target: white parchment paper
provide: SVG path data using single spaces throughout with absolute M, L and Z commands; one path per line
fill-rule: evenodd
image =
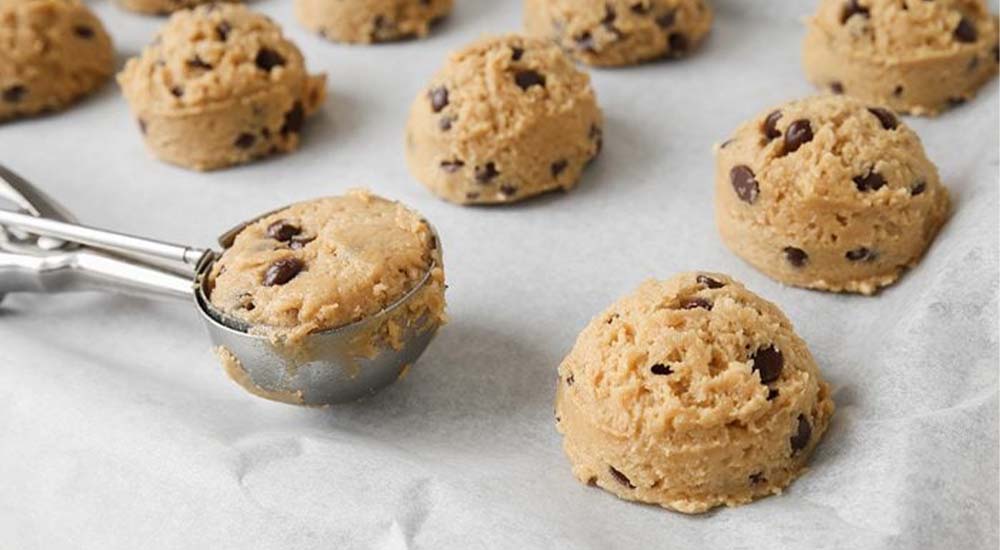
M 778 102 L 812 93 L 799 68 L 801 18 L 813 9 L 813 1 L 713 0 L 718 15 L 709 42 L 689 60 L 591 72 L 607 119 L 604 153 L 575 191 L 504 208 L 463 208 L 438 201 L 408 175 L 402 156 L 403 127 L 410 102 L 450 51 L 485 33 L 520 30 L 520 1 L 459 0 L 455 14 L 427 41 L 368 47 L 334 46 L 298 27 L 289 0 L 256 0 L 252 6 L 273 16 L 303 49 L 311 69 L 329 72 L 330 98 L 319 116 L 308 124 L 303 149 L 293 155 L 215 173 L 194 173 L 159 163 L 147 156 L 126 105 L 113 85 L 63 114 L 0 125 L 0 159 L 60 199 L 86 223 L 202 247 L 236 222 L 284 204 L 362 185 L 413 206 L 437 224 L 444 245 L 451 321 L 403 382 L 364 402 L 323 410 L 300 409 L 251 397 L 227 379 L 214 359 L 193 306 L 100 294 L 8 296 L 0 308 L 0 549 L 200 548 L 996 548 L 998 541 L 998 87 L 992 81 L 975 101 L 933 120 L 909 118 L 954 196 L 955 214 L 918 268 L 876 298 L 841 296 L 783 287 L 759 274 L 723 247 L 712 220 L 713 143 L 721 141 L 743 120 Z M 695 518 L 621 500 L 572 479 L 552 417 L 556 367 L 590 317 L 645 279 L 693 269 L 724 270 L 785 309 L 833 385 L 838 411 L 808 473 L 781 496 Z M 121 62 L 148 42 L 163 20 L 126 13 L 107 0 L 91 2 L 113 35 Z

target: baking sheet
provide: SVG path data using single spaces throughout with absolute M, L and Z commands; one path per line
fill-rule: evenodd
M 996 548 L 998 478 L 998 87 L 994 79 L 973 102 L 933 120 L 909 118 L 954 196 L 955 213 L 920 266 L 876 298 L 841 296 L 781 287 L 725 250 L 712 223 L 713 146 L 745 119 L 775 103 L 813 92 L 799 70 L 800 19 L 813 8 L 813 1 L 714 1 L 718 15 L 709 42 L 690 60 L 591 72 L 607 119 L 604 152 L 575 191 L 504 208 L 461 208 L 437 200 L 407 174 L 401 145 L 408 105 L 450 51 L 485 33 L 520 29 L 519 1 L 461 0 L 454 15 L 427 41 L 369 47 L 330 45 L 297 26 L 290 1 L 256 0 L 252 6 L 273 16 L 304 51 L 310 68 L 329 73 L 330 98 L 320 115 L 306 126 L 304 147 L 294 155 L 209 174 L 188 172 L 150 159 L 115 85 L 62 114 L 0 126 L 0 160 L 42 186 L 88 223 L 182 243 L 209 245 L 219 232 L 246 218 L 290 202 L 364 186 L 417 208 L 438 226 L 445 252 L 450 321 L 405 381 L 362 403 L 310 411 L 253 398 L 224 377 L 192 306 L 101 294 L 8 296 L 0 310 L 0 548 L 666 548 Z M 809 345 L 833 388 L 838 410 L 809 472 L 780 496 L 694 518 L 624 501 L 573 480 L 552 420 L 555 368 L 589 318 L 644 279 L 694 269 L 726 271 L 783 308 Z M 121 62 L 150 40 L 163 20 L 123 12 L 106 0 L 91 3 L 112 33 Z

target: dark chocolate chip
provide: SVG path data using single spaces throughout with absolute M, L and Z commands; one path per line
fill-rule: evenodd
M 255 63 L 257 67 L 264 71 L 268 71 L 277 66 L 284 66 L 285 60 L 279 53 L 272 49 L 264 47 L 259 50 L 255 58 Z
M 673 32 L 668 37 L 669 52 L 678 54 L 686 52 L 688 48 L 688 40 L 684 34 L 679 32 Z
M 753 204 L 758 196 L 759 192 L 759 185 L 752 170 L 748 167 L 744 165 L 737 165 L 731 169 L 730 174 L 731 185 L 739 199 L 749 204 Z
M 441 169 L 448 173 L 453 173 L 457 171 L 464 166 L 464 162 L 460 160 L 444 160 L 446 161 L 441 161 L 440 165 Z
M 637 3 L 630 6 L 630 10 L 634 13 L 640 15 L 646 15 L 651 11 L 651 7 L 641 3 Z
M 480 194 L 479 192 L 467 192 L 466 195 L 466 199 L 472 201 L 470 200 L 475 200 L 479 198 Z
M 770 388 L 767 395 L 766 400 L 770 401 L 775 399 L 779 394 L 779 390 L 776 388 Z
M 141 133 L 144 135 L 147 133 L 147 125 L 146 121 L 140 118 L 136 120 Z
M 493 162 L 489 162 L 482 166 L 476 167 L 474 175 L 477 182 L 483 184 L 487 184 L 499 175 L 494 163 Z
M 800 119 L 791 123 L 786 130 L 784 142 L 785 144 L 784 151 L 786 154 L 795 152 L 804 144 L 810 142 L 814 137 L 810 121 L 805 119 Z
M 911 196 L 916 196 L 922 194 L 926 189 L 926 185 L 927 185 L 925 181 L 922 180 L 915 183 L 910 189 Z
M 511 59 L 514 61 L 518 61 L 522 58 L 524 53 L 524 49 L 516 46 L 511 46 Z
M 704 285 L 710 289 L 716 289 L 724 287 L 725 285 L 724 283 L 717 280 L 708 276 L 699 274 L 696 279 L 697 282 Z
M 673 372 L 670 366 L 662 363 L 657 363 L 650 367 L 652 374 L 657 375 L 669 375 L 673 373 Z
M 93 38 L 95 34 L 94 30 L 90 27 L 85 25 L 75 25 L 73 29 L 74 34 L 79 37 L 85 39 L 89 39 Z
M 858 2 L 858 0 L 847 0 L 841 13 L 841 18 L 840 20 L 842 24 L 846 23 L 848 19 L 855 15 L 860 15 L 866 18 L 870 16 L 869 8 L 861 6 Z
M 557 177 L 566 169 L 568 165 L 568 161 L 564 159 L 560 159 L 550 165 L 550 172 L 553 178 Z
M 172 95 L 178 98 L 183 96 L 184 92 L 184 90 L 182 86 L 177 85 L 173 86 L 169 89 L 169 90 Z
M 533 86 L 538 86 L 545 87 L 545 77 L 539 73 L 533 70 L 520 70 L 515 75 L 515 83 L 523 90 L 527 90 Z
M 566 383 L 568 386 L 572 386 L 574 384 L 575 380 L 574 376 L 575 375 L 571 374 L 566 378 Z
M 793 453 L 803 449 L 807 446 L 810 440 L 812 432 L 811 426 L 805 415 L 801 414 L 798 417 L 796 433 L 790 437 L 790 443 Z
M 590 32 L 585 31 L 581 34 L 573 38 L 578 49 L 590 52 L 595 52 L 595 44 L 592 36 Z
M 752 371 L 758 372 L 762 384 L 767 384 L 779 379 L 783 368 L 783 356 L 782 352 L 772 345 L 767 347 L 758 349 L 751 358 L 753 362 Z
M 428 96 L 433 112 L 438 113 L 449 104 L 449 96 L 447 88 L 443 86 L 439 86 L 428 91 Z
M 852 179 L 858 190 L 862 192 L 872 191 L 876 191 L 886 185 L 886 181 L 882 176 L 873 170 L 869 170 L 869 172 L 861 176 L 856 176 Z
M 757 472 L 749 476 L 749 481 L 751 485 L 755 485 L 766 482 L 766 478 L 764 476 L 762 472 Z
M 5 102 L 12 103 L 17 103 L 23 98 L 27 91 L 26 87 L 22 85 L 15 85 L 4 89 L 2 93 L 2 98 Z
M 300 132 L 304 124 L 305 118 L 305 113 L 304 108 L 301 102 L 295 101 L 291 109 L 285 114 L 283 124 L 280 130 L 282 135 L 286 135 L 290 133 L 296 133 Z
M 873 251 L 866 247 L 859 247 L 859 248 L 847 251 L 845 254 L 846 259 L 853 262 L 866 261 L 872 261 L 876 258 L 877 254 Z
M 967 102 L 967 98 L 955 96 L 957 97 L 952 97 L 947 99 L 948 105 L 952 107 L 957 107 L 962 105 Z
M 840 81 L 835 81 L 830 83 L 830 89 L 834 94 L 839 95 L 843 94 L 845 90 L 843 85 Z
M 963 16 L 953 32 L 953 36 L 957 41 L 965 43 L 971 43 L 976 42 L 978 34 L 975 25 L 967 18 Z
M 283 258 L 272 263 L 265 272 L 263 283 L 266 286 L 284 285 L 298 275 L 304 267 L 303 263 L 296 258 Z
M 688 310 L 702 308 L 700 309 L 711 310 L 712 308 L 712 303 L 705 299 L 698 297 L 690 297 L 692 298 L 687 298 L 681 301 L 680 306 L 683 309 Z
M 186 63 L 189 67 L 198 69 L 209 70 L 213 69 L 211 65 L 203 61 L 200 57 L 196 55 L 195 57 L 187 61 Z
M 784 248 L 783 252 L 787 261 L 795 267 L 802 267 L 808 262 L 808 254 L 803 250 L 799 248 L 789 246 Z
M 515 195 L 518 191 L 518 187 L 514 185 L 510 184 L 501 184 L 499 188 L 500 193 L 506 197 L 510 197 Z
M 248 133 L 241 133 L 234 142 L 234 146 L 240 149 L 248 149 L 252 147 L 256 141 L 256 137 L 252 134 Z
M 616 481 L 630 489 L 634 489 L 635 487 L 629 479 L 623 473 L 616 469 L 612 466 L 609 466 L 609 471 Z
M 442 116 L 438 122 L 439 129 L 443 131 L 449 131 L 452 127 L 453 121 L 454 123 L 454 118 L 449 116 Z
M 903 93 L 904 89 L 902 85 L 898 85 L 894 88 L 892 93 L 894 97 L 901 97 Z
M 605 4 L 605 15 L 601 22 L 605 26 L 607 27 L 613 24 L 617 16 L 616 12 L 613 7 L 609 4 Z
M 889 130 L 895 130 L 898 126 L 898 118 L 890 111 L 880 107 L 869 107 L 868 111 L 874 115 L 880 122 L 884 129 Z
M 220 41 L 226 41 L 232 29 L 230 24 L 226 21 L 221 21 L 215 28 L 216 33 L 217 37 Z
M 294 237 L 301 233 L 301 228 L 285 220 L 277 220 L 268 226 L 266 230 L 267 235 L 272 238 L 281 242 L 289 242 Z
M 676 18 L 676 9 L 672 9 L 667 12 L 657 17 L 655 21 L 657 25 L 664 29 L 670 28 L 674 25 Z
M 780 110 L 775 110 L 766 117 L 762 128 L 765 138 L 769 141 L 781 136 L 781 132 L 776 127 L 778 120 L 781 118 L 782 114 Z

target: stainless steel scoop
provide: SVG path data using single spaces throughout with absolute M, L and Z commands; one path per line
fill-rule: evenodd
M 436 333 L 438 322 L 414 323 L 404 330 L 400 349 L 380 344 L 374 357 L 359 356 L 357 341 L 371 336 L 374 328 L 419 293 L 431 278 L 432 264 L 422 280 L 406 295 L 376 314 L 348 325 L 310 334 L 293 354 L 263 336 L 249 333 L 248 327 L 211 306 L 204 283 L 218 254 L 212 250 L 173 244 L 79 225 L 67 211 L 28 182 L 0 164 L 0 197 L 16 205 L 19 211 L 0 210 L 0 303 L 7 292 L 58 292 L 82 290 L 104 290 L 143 296 L 177 298 L 193 302 L 204 320 L 214 346 L 225 349 L 220 354 L 228 374 L 245 389 L 261 397 L 300 405 L 319 406 L 347 402 L 373 393 L 397 380 L 420 356 Z M 254 219 L 229 230 L 218 241 L 226 249 L 238 233 Z

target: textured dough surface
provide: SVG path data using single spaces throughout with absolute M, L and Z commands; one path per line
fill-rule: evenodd
M 215 169 L 298 148 L 303 121 L 320 106 L 325 96 L 325 75 L 312 76 L 307 73 L 302 55 L 296 46 L 283 37 L 280 27 L 267 17 L 238 4 L 211 4 L 174 13 L 153 42 L 136 58 L 130 60 L 117 78 L 150 150 L 162 160 L 197 170 Z
M 231 2 L 240 0 L 117 0 L 118 4 L 131 11 L 149 14 L 165 15 L 179 10 L 191 8 L 203 4 L 208 4 L 216 2 Z
M 822 0 L 816 15 L 808 20 L 806 37 L 803 48 L 803 63 L 807 77 L 817 86 L 839 93 L 846 93 L 868 102 L 887 106 L 898 111 L 921 115 L 932 115 L 972 98 L 980 87 L 996 75 L 998 64 L 998 19 L 989 13 L 984 0 Z
M 293 342 L 310 333 L 346 325 L 377 313 L 406 295 L 431 271 L 430 278 L 422 289 L 421 311 L 411 310 L 414 318 L 429 315 L 435 323 L 444 317 L 444 277 L 440 250 L 435 236 L 425 220 L 404 206 L 362 191 L 354 191 L 346 195 L 303 202 L 266 216 L 244 228 L 215 264 L 209 275 L 210 301 L 216 308 L 269 334 Z
M 102 24 L 86 5 L 78 0 L 0 0 L 0 121 L 61 109 L 93 91 L 109 79 L 114 70 L 114 54 L 111 40 Z
M 575 476 L 583 483 L 594 484 L 624 499 L 656 504 L 684 513 L 699 513 L 721 505 L 736 505 L 779 492 L 803 472 L 808 458 L 826 430 L 835 406 L 806 344 L 797 336 L 785 315 L 773 304 L 752 293 L 725 275 L 713 273 L 683 273 L 665 281 L 648 280 L 589 322 L 560 367 L 555 416 Z
M 413 102 L 407 127 L 406 154 L 411 173 L 438 196 L 456 203 L 503 203 L 516 201 L 556 189 L 569 189 L 576 185 L 585 167 L 600 151 L 602 140 L 602 115 L 588 76 L 574 67 L 570 59 L 551 43 L 541 39 L 508 35 L 482 39 L 451 55 L 444 68 L 435 75 L 430 84 Z
M 663 57 L 679 57 L 687 54 L 697 46 L 709 32 L 713 18 L 712 9 L 702 0 L 525 0 L 524 7 L 525 26 L 529 34 L 552 39 L 571 55 L 583 62 L 598 66 L 617 66 L 634 64 Z
M 936 168 L 926 156 L 919 137 L 891 112 L 840 96 L 826 96 L 795 101 L 761 113 L 737 129 L 732 138 L 717 149 L 715 202 L 717 226 L 727 247 L 763 272 L 784 283 L 818 289 L 869 294 L 895 281 L 906 268 L 916 265 L 949 214 L 949 195 L 940 181 Z
M 399 40 L 426 36 L 434 23 L 448 15 L 453 8 L 453 0 L 295 0 L 296 15 L 302 25 L 332 41 L 364 44 Z

